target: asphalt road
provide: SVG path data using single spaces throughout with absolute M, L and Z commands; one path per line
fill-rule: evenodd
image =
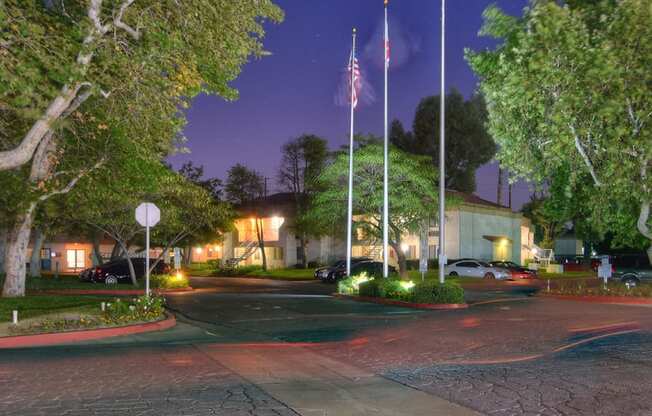
M 293 360 L 298 368 L 300 362 L 329 363 L 277 377 L 303 378 L 303 385 L 309 384 L 312 372 L 322 383 L 324 367 L 346 366 L 339 375 L 362 371 L 366 377 L 376 374 L 389 381 L 389 386 L 410 386 L 437 398 L 486 414 L 509 415 L 652 415 L 652 309 L 640 307 L 592 304 L 532 298 L 530 288 L 516 285 L 467 292 L 470 309 L 455 311 L 422 311 L 355 302 L 329 297 L 335 287 L 315 282 L 293 282 L 228 278 L 196 278 L 192 283 L 199 291 L 170 296 L 167 303 L 177 314 L 180 325 L 169 331 L 125 337 L 79 345 L 0 352 L 0 415 L 158 415 L 205 414 L 246 415 L 313 414 L 294 403 L 292 393 L 279 388 L 278 380 L 268 383 L 259 378 L 285 369 L 279 363 L 275 369 L 266 359 Z M 329 397 L 328 388 L 361 377 L 335 375 L 318 386 L 322 400 Z M 250 367 L 254 353 L 261 361 Z M 290 351 L 279 357 L 279 351 Z

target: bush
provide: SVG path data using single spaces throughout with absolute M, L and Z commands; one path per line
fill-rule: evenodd
M 464 303 L 464 289 L 456 282 L 445 282 L 443 285 L 438 282 L 425 282 L 417 283 L 411 292 L 411 301 L 415 303 L 448 304 L 457 304 Z
M 181 274 L 176 274 L 172 275 L 154 275 L 150 276 L 150 284 L 151 288 L 164 289 L 174 289 L 185 288 L 189 287 L 189 279 L 185 276 Z
M 646 284 L 639 284 L 628 289 L 624 283 L 616 282 L 609 282 L 606 288 L 601 282 L 595 282 L 590 286 L 584 281 L 562 281 L 556 284 L 551 289 L 549 293 L 562 295 L 585 296 L 611 296 L 624 297 L 628 296 L 635 297 L 652 297 L 652 285 Z
M 415 283 L 411 281 L 391 278 L 385 279 L 381 278 L 371 279 L 364 275 L 350 277 L 339 282 L 339 293 L 351 295 L 357 295 L 367 297 L 379 297 L 415 303 L 444 304 L 453 304 L 464 303 L 464 290 L 457 282 L 447 282 L 443 284 L 439 284 L 438 282 L 430 281 Z
M 406 260 L 406 264 L 407 270 L 419 270 L 420 266 L 420 260 L 418 259 L 409 259 L 411 260 Z M 436 259 L 428 259 L 428 270 L 433 270 L 438 268 L 438 260 Z
M 222 260 L 218 259 L 207 260 L 207 268 L 211 269 L 212 270 L 219 269 L 221 266 L 221 261 Z
M 366 282 L 372 279 L 364 271 L 361 274 L 349 277 L 339 281 L 338 284 L 338 292 L 342 294 L 355 295 L 359 293 L 359 285 Z
M 102 316 L 102 320 L 106 323 L 112 324 L 142 321 L 150 321 L 159 318 L 164 312 L 165 299 L 163 297 L 151 296 L 150 297 L 142 296 L 131 302 L 119 299 L 117 299 L 113 302 L 106 304 L 106 309 Z
M 316 268 L 323 266 L 324 265 L 317 261 L 309 261 L 307 264 L 307 268 L 313 269 Z

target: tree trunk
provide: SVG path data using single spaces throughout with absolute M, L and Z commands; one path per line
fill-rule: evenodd
M 652 240 L 652 229 L 651 231 L 648 223 L 650 216 L 651 207 L 652 203 L 646 200 L 641 203 L 640 212 L 639 217 L 637 223 L 637 227 L 640 233 L 649 240 Z M 648 248 L 647 253 L 650 262 L 652 265 L 652 241 Z M 645 175 L 642 175 L 644 179 L 645 179 Z
M 5 251 L 7 239 L 7 230 L 3 229 L 0 229 L 0 274 L 3 274 L 5 272 L 4 263 L 5 255 Z
M 2 296 L 5 297 L 23 297 L 25 294 L 25 283 L 26 265 L 27 249 L 30 237 L 31 227 L 33 222 L 35 203 L 33 203 L 26 212 L 18 216 L 13 226 L 10 230 L 7 239 L 7 244 L 5 254 L 5 267 L 6 273 Z
M 120 254 L 121 248 L 120 243 L 116 242 L 113 247 L 111 254 L 111 260 L 115 260 L 121 257 L 121 252 Z
M 503 189 L 503 176 L 504 176 L 502 168 L 499 165 L 498 169 L 498 173 L 497 194 L 497 204 L 502 205 L 503 199 L 502 195 Z
M 407 264 L 405 255 L 400 248 L 401 244 L 399 240 L 399 242 L 390 242 L 390 245 L 393 249 L 396 254 L 399 268 L 399 274 L 401 278 L 407 278 L 408 276 Z
M 130 273 L 130 277 L 133 285 L 137 287 L 138 284 L 133 263 L 129 254 L 128 247 L 124 242 L 120 241 L 118 241 L 123 252 L 124 257 L 127 261 Z
M 267 262 L 265 250 L 264 237 L 264 233 L 262 225 L 262 219 L 256 218 L 256 231 L 258 239 L 259 247 L 261 251 L 262 261 L 262 265 L 263 271 L 267 271 Z M 260 226 L 259 224 L 260 221 Z
M 94 232 L 92 236 L 92 257 L 94 266 L 100 266 L 103 264 L 103 260 L 100 249 L 100 240 L 103 234 L 98 232 Z
M 301 266 L 303 269 L 307 268 L 307 257 L 306 252 L 307 240 L 305 236 L 306 235 L 302 233 L 300 238 L 300 242 Z
M 40 253 L 45 239 L 45 235 L 40 229 L 36 229 L 33 247 L 30 262 L 30 277 L 41 277 L 41 257 Z

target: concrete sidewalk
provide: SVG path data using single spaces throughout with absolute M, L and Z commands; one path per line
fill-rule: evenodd
M 480 415 L 474 411 L 442 399 L 371 373 L 311 352 L 301 347 L 281 344 L 266 346 L 245 346 L 241 345 L 204 345 L 198 346 L 201 351 L 297 412 L 305 416 L 392 415 L 430 416 L 434 415 L 463 416 Z

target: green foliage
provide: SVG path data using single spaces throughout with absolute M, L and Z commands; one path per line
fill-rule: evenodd
M 225 186 L 226 199 L 233 204 L 240 205 L 262 197 L 264 193 L 264 177 L 255 171 L 250 169 L 243 165 L 238 163 L 229 169 L 227 173 L 227 178 Z
M 240 266 L 231 268 L 225 267 L 216 269 L 214 275 L 217 276 L 228 277 L 241 276 L 245 276 L 250 275 L 253 273 L 258 272 L 263 270 L 261 266 L 253 265 L 247 266 Z
M 363 272 L 358 275 L 350 276 L 344 279 L 341 279 L 338 283 L 338 293 L 345 294 L 357 294 L 359 290 L 361 284 L 368 282 L 373 279 L 369 276 L 368 276 L 366 272 Z
M 422 282 L 414 283 L 410 281 L 388 278 L 389 279 L 378 278 L 370 280 L 364 280 L 359 282 L 357 291 L 355 284 L 356 276 L 340 281 L 339 288 L 339 293 L 350 295 L 357 295 L 367 297 L 380 297 L 414 303 L 433 304 L 460 304 L 465 302 L 463 288 L 456 282 L 447 281 L 443 285 L 438 282 L 430 280 Z
M 400 244 L 401 236 L 409 232 L 417 232 L 424 218 L 437 218 L 438 187 L 437 175 L 428 157 L 409 154 L 391 146 L 389 153 L 389 183 L 390 221 L 389 239 L 394 250 L 401 256 Z M 353 191 L 354 227 L 362 229 L 364 235 L 382 239 L 383 173 L 383 147 L 374 140 L 356 150 L 354 154 L 354 186 Z M 320 190 L 315 197 L 311 208 L 305 217 L 322 233 L 331 234 L 339 232 L 345 228 L 347 211 L 348 185 L 348 153 L 340 153 L 330 165 L 326 167 L 318 179 Z M 451 199 L 447 201 L 453 206 L 456 201 Z
M 474 192 L 476 187 L 475 176 L 477 168 L 491 160 L 496 152 L 496 145 L 486 129 L 487 113 L 485 103 L 481 96 L 475 96 L 468 101 L 456 90 L 452 90 L 446 97 L 446 189 L 453 189 L 464 192 Z M 392 143 L 402 150 L 419 155 L 428 155 L 434 167 L 439 167 L 439 142 L 440 96 L 430 96 L 422 99 L 417 107 L 414 119 L 412 132 L 406 132 L 398 119 L 393 121 L 390 136 Z
M 131 301 L 118 298 L 111 302 L 106 304 L 106 309 L 102 317 L 103 323 L 112 324 L 154 320 L 160 318 L 164 312 L 165 298 L 156 296 L 142 296 Z
M 652 152 L 651 108 L 652 96 L 649 91 L 652 80 L 652 43 L 640 41 L 652 37 L 652 9 L 648 0 L 600 1 L 589 2 L 575 1 L 565 4 L 550 1 L 534 2 L 521 19 L 508 16 L 493 6 L 487 9 L 482 33 L 503 40 L 496 49 L 482 52 L 467 52 L 467 59 L 481 79 L 481 89 L 487 101 L 489 113 L 489 129 L 500 145 L 498 159 L 512 174 L 549 187 L 549 194 L 571 210 L 571 218 L 581 222 L 579 229 L 591 239 L 612 231 L 617 245 L 649 245 L 652 238 L 648 210 L 652 195 L 652 175 L 650 171 Z
M 417 283 L 413 289 L 411 301 L 415 303 L 449 304 L 461 304 L 465 302 L 464 297 L 464 290 L 458 283 L 448 281 L 443 284 L 442 283 L 429 281 Z
M 189 287 L 189 280 L 187 276 L 181 275 L 172 274 L 170 275 L 150 275 L 150 287 L 157 289 L 178 289 L 185 288 Z
M 551 287 L 550 291 L 545 293 L 564 295 L 581 296 L 612 296 L 635 297 L 652 297 L 652 285 L 646 284 L 640 284 L 634 287 L 628 289 L 624 283 L 618 282 L 611 282 L 605 287 L 601 282 L 597 284 L 591 284 L 588 282 L 580 280 L 575 280 L 571 281 L 561 281 L 555 282 L 555 285 Z

